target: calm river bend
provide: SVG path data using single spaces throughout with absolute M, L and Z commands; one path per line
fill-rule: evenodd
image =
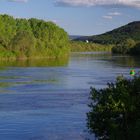
M 138 72 L 140 69 L 140 58 L 128 56 L 113 55 L 109 53 L 104 52 L 104 53 L 99 52 L 93 53 L 88 52 L 86 53 L 72 53 L 69 60 L 58 61 L 54 60 L 41 60 L 29 61 L 7 62 L 0 62 L 0 140 L 85 140 L 89 139 L 94 140 L 94 136 L 89 135 L 86 126 L 86 113 L 89 109 L 87 105 L 89 102 L 88 98 L 91 85 L 92 86 L 98 88 L 105 87 L 106 83 L 109 82 L 114 81 L 117 76 L 122 74 L 127 77 L 131 78 L 129 75 L 130 68 L 134 68 Z

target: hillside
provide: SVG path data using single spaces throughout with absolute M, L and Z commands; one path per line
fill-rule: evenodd
M 136 22 L 132 22 L 128 24 L 113 30 L 100 35 L 91 36 L 85 37 L 81 37 L 74 40 L 79 41 L 84 41 L 88 40 L 95 43 L 108 44 L 116 44 L 124 40 L 132 38 L 130 39 L 132 39 L 137 42 L 138 41 L 140 41 L 140 21 L 134 21 Z

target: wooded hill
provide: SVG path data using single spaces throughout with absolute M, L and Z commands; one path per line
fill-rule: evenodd
M 74 40 L 76 42 L 83 41 L 81 42 L 86 42 L 88 39 L 88 42 L 93 43 L 98 43 L 104 45 L 112 45 L 112 52 L 115 53 L 126 54 L 139 55 L 140 53 L 140 21 L 134 21 L 136 22 L 132 22 L 126 25 L 113 30 L 100 35 L 92 36 L 90 36 L 80 37 Z
M 140 41 L 140 21 L 134 21 L 136 22 L 132 22 L 128 24 L 113 30 L 100 35 L 89 36 L 81 37 L 74 40 L 80 41 L 84 41 L 89 40 L 91 42 L 103 44 L 118 44 L 120 42 L 131 38 L 132 39 L 137 42 L 138 41 Z

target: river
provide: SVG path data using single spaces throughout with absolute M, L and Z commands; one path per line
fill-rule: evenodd
M 130 69 L 133 68 L 138 72 L 140 69 L 140 58 L 136 57 L 129 56 L 113 55 L 109 53 L 105 52 L 104 53 L 98 52 L 91 53 L 90 51 L 85 53 L 72 53 L 69 59 L 59 60 L 46 60 L 18 61 L 0 62 L 0 140 L 83 140 L 90 139 L 94 140 L 94 135 L 89 135 L 87 130 L 86 123 L 86 114 L 89 110 L 88 105 L 89 101 L 88 99 L 91 85 L 92 86 L 97 88 L 101 88 L 105 87 L 107 82 L 111 82 L 115 81 L 116 76 L 123 75 L 129 78 L 132 78 L 129 74 Z

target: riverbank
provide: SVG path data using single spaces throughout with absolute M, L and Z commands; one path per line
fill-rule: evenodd
M 113 46 L 111 45 L 105 45 L 94 43 L 89 43 L 78 41 L 71 41 L 70 44 L 70 48 L 71 52 L 90 52 L 94 51 L 92 52 L 96 51 L 95 52 L 100 51 L 104 51 L 107 52 L 105 51 L 111 52 Z

